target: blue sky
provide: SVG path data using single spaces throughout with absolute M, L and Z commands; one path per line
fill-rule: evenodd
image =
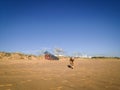
M 55 47 L 59 47 L 63 49 L 68 53 L 78 52 L 87 54 L 92 56 L 96 55 L 109 56 L 118 56 L 120 57 L 120 7 L 120 1 L 118 0 L 0 0 L 0 51 L 14 52 L 35 53 L 38 49 L 38 51 L 44 48 L 48 48 L 52 49 Z

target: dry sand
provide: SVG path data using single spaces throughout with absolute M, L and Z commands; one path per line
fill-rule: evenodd
M 120 90 L 120 59 L 82 59 L 78 60 L 75 60 L 75 65 L 74 69 L 71 69 L 66 66 L 69 64 L 69 60 L 50 61 L 48 60 L 0 60 L 0 90 Z

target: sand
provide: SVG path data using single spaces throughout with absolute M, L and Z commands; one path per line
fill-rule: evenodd
M 75 64 L 74 69 L 68 68 L 67 65 L 69 65 L 69 60 L 62 60 L 62 59 L 58 61 L 40 60 L 0 60 L 0 90 L 120 90 L 120 59 L 83 59 L 75 60 Z

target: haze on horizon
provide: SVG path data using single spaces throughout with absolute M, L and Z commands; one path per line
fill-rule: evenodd
M 40 50 L 44 48 L 50 48 L 59 47 L 66 51 L 68 53 L 78 52 L 87 54 L 91 56 L 101 55 L 104 56 L 116 56 L 120 57 L 120 1 L 118 0 L 0 0 L 0 51 L 14 52 L 35 53 L 36 50 Z

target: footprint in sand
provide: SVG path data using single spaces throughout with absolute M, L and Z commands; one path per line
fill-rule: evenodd
M 40 79 L 45 80 L 49 80 L 43 77 Z
M 45 78 L 43 77 L 40 79 L 45 80 L 52 80 L 52 78 Z
M 64 80 L 61 82 L 66 83 L 68 82 L 68 80 Z
M 83 78 L 80 80 L 84 81 L 87 79 Z
M 27 82 L 31 82 L 33 80 L 27 80 Z
M 8 90 L 12 90 L 10 89 L 5 89 Z
M 14 86 L 11 84 L 6 84 L 6 86 Z
M 5 85 L 0 85 L 0 87 L 10 87 L 14 85 L 11 84 L 3 84 Z
M 62 86 L 60 86 L 55 89 L 57 90 L 61 90 L 62 88 Z
M 63 87 L 61 86 L 59 86 L 55 88 L 51 88 L 50 90 L 62 90 Z
M 19 82 L 21 83 L 25 83 L 33 81 L 31 80 L 28 80 L 24 81 Z
M 19 83 L 26 83 L 26 81 L 22 81 Z
M 0 85 L 0 87 L 4 87 L 6 85 Z
M 52 80 L 52 78 L 48 78 L 48 80 Z
M 71 76 L 77 76 L 75 74 L 71 74 Z

